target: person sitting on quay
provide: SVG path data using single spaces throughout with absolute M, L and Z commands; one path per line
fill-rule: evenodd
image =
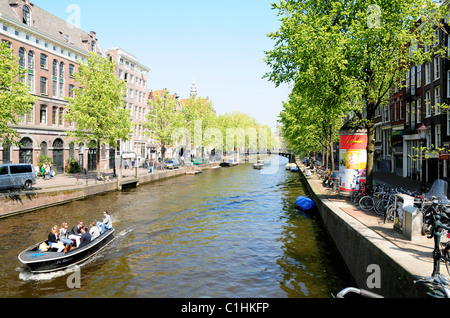
M 106 210 L 104 211 L 103 212 L 103 221 L 101 225 L 101 234 L 102 234 L 106 231 L 111 229 L 112 227 L 112 223 L 111 216 L 110 216 L 108 211 Z
M 80 248 L 88 244 L 92 241 L 92 238 L 87 229 L 84 225 L 80 230 L 82 234 L 81 237 L 80 245 L 77 247 Z

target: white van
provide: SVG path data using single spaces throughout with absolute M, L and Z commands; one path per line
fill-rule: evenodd
M 26 190 L 29 190 L 33 187 L 31 186 L 36 184 L 36 176 L 34 168 L 31 164 L 4 164 L 0 166 L 0 189 L 22 188 Z

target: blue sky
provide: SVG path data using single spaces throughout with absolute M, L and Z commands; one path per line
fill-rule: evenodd
M 87 32 L 95 31 L 103 50 L 112 47 L 120 47 L 137 57 L 140 62 L 152 70 L 149 75 L 149 89 L 154 90 L 166 88 L 184 98 L 188 98 L 193 77 L 197 84 L 198 96 L 211 98 L 218 114 L 235 111 L 241 111 L 257 119 L 260 123 L 275 126 L 283 101 L 287 100 L 289 90 L 286 86 L 277 88 L 261 76 L 270 70 L 264 61 L 264 52 L 273 48 L 274 42 L 267 37 L 267 33 L 275 31 L 279 28 L 277 12 L 271 9 L 271 0 L 148 0 L 140 2 L 136 1 L 102 0 L 93 1 L 83 0 L 34 0 L 33 3 L 64 20 L 70 20 L 73 12 L 67 9 L 76 4 L 80 10 L 80 28 Z

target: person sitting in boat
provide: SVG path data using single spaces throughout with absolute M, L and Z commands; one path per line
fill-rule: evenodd
M 84 225 L 81 229 L 81 234 L 82 232 L 80 244 L 78 247 L 80 248 L 90 243 L 92 240 L 91 236 L 88 231 L 86 227 Z
M 58 232 L 58 228 L 55 224 L 50 232 L 48 236 L 48 244 L 49 244 L 51 248 L 57 249 L 57 251 L 58 253 L 63 251 L 65 247 L 63 243 L 59 240 Z
M 70 239 L 69 238 L 68 224 L 67 222 L 63 222 L 61 225 L 59 233 L 59 236 L 62 243 L 67 246 L 71 246 L 73 245 L 73 241 Z
M 80 243 L 81 235 L 81 229 L 83 226 L 83 222 L 81 221 L 79 221 L 77 225 L 72 228 L 69 235 L 69 239 L 77 241 L 76 242 L 77 247 L 79 247 Z
M 103 221 L 101 225 L 101 234 L 102 234 L 106 231 L 112 228 L 112 223 L 111 216 L 110 216 L 108 211 L 106 210 L 104 211 L 103 212 Z
M 95 221 L 90 224 L 91 228 L 90 227 L 89 233 L 91 236 L 92 240 L 96 239 L 99 235 L 100 237 L 100 229 L 96 222 Z

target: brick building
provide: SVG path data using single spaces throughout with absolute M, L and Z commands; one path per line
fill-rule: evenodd
M 67 136 L 67 131 L 74 129 L 75 124 L 65 121 L 65 108 L 68 102 L 63 98 L 70 95 L 75 86 L 73 74 L 77 71 L 79 61 L 85 61 L 91 51 L 102 54 L 95 32 L 87 33 L 73 26 L 40 8 L 27 0 L 0 0 L 0 40 L 8 42 L 13 49 L 15 55 L 19 57 L 20 66 L 28 71 L 23 82 L 29 87 L 31 93 L 39 98 L 29 113 L 21 119 L 21 123 L 16 128 L 19 134 L 21 146 L 0 145 L 0 161 L 4 163 L 33 163 L 36 167 L 39 155 L 45 155 L 53 158 L 57 172 L 62 172 L 69 156 L 79 160 L 83 167 L 87 169 L 95 169 L 95 149 L 87 149 L 87 145 L 77 143 Z

